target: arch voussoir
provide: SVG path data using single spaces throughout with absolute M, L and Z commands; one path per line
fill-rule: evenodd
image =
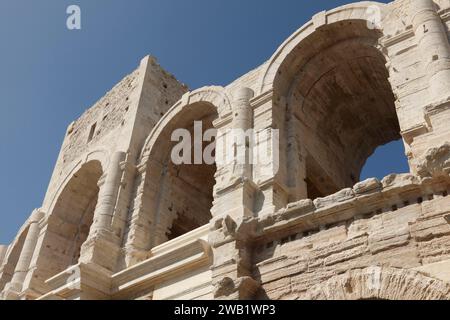
M 343 274 L 338 275 L 312 287 L 299 297 L 302 299 L 313 300 L 361 300 L 372 299 L 395 300 L 445 300 L 450 299 L 450 284 L 438 279 L 430 277 L 418 271 L 387 267 L 369 267 L 364 269 L 358 269 L 350 270 Z
M 219 119 L 224 118 L 231 114 L 232 110 L 231 99 L 225 88 L 218 86 L 207 86 L 187 93 L 166 113 L 163 116 L 147 138 L 145 142 L 140 156 L 141 162 L 148 158 L 155 143 L 162 133 L 170 124 L 183 110 L 196 103 L 207 103 L 215 108 L 216 108 Z

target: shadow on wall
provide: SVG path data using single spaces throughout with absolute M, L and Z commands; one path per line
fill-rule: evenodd
M 280 67 L 279 74 L 274 84 L 275 91 L 281 96 L 286 96 L 289 115 L 288 131 L 295 133 L 298 144 L 297 151 L 294 146 L 289 152 L 301 154 L 298 158 L 304 159 L 306 174 L 297 184 L 306 183 L 307 198 L 313 199 L 327 196 L 354 185 L 361 180 L 361 172 L 367 160 L 379 146 L 401 139 L 399 122 L 395 106 L 395 99 L 388 79 L 389 75 L 386 65 L 386 59 L 377 46 L 381 33 L 367 28 L 365 21 L 350 20 L 343 22 L 331 24 L 307 37 L 291 54 Z M 296 168 L 290 167 L 287 172 L 295 172 Z M 305 195 L 292 195 L 294 200 Z M 384 165 L 389 162 L 384 161 L 379 164 Z M 295 185 L 291 178 L 290 185 Z
M 91 226 L 93 222 L 94 213 L 98 198 L 99 188 L 98 184 L 103 172 L 102 167 L 99 161 L 92 161 L 83 165 L 71 178 L 62 191 L 57 200 L 50 216 L 48 224 L 48 231 L 43 243 L 41 258 L 47 260 L 41 261 L 40 266 L 46 266 L 39 270 L 39 275 L 45 280 L 65 270 L 70 266 L 77 264 L 80 257 L 82 245 L 88 237 Z

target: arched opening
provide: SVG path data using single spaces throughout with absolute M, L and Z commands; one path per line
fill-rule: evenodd
M 275 87 L 279 94 L 287 97 L 288 116 L 296 119 L 288 124 L 293 127 L 297 138 L 298 149 L 302 150 L 305 171 L 303 175 L 304 183 L 307 189 L 307 197 L 312 199 L 332 194 L 344 188 L 351 187 L 360 180 L 362 169 L 368 158 L 380 146 L 401 138 L 400 129 L 395 106 L 395 99 L 389 81 L 385 58 L 378 48 L 378 40 L 382 35 L 380 31 L 368 28 L 365 20 L 348 20 L 324 26 L 306 38 L 293 50 L 279 70 Z
M 98 184 L 99 180 L 102 175 L 102 167 L 99 161 L 90 161 L 82 166 L 71 178 L 64 188 L 56 202 L 49 220 L 49 227 L 46 239 L 46 250 L 49 250 L 52 258 L 48 262 L 46 273 L 50 277 L 63 271 L 69 267 L 78 263 L 80 257 L 82 244 L 86 241 L 93 221 L 95 208 L 97 203 L 99 189 Z
M 152 247 L 178 237 L 207 224 L 211 218 L 211 210 L 213 203 L 213 190 L 215 183 L 216 166 L 213 157 L 212 162 L 204 161 L 203 154 L 212 141 L 204 141 L 204 135 L 209 129 L 214 130 L 213 122 L 218 116 L 216 108 L 209 103 L 199 102 L 185 107 L 165 124 L 152 149 L 156 151 L 150 155 L 152 160 L 159 162 L 161 166 L 152 187 L 156 189 L 153 217 Z M 172 136 L 176 129 L 178 134 Z M 199 143 L 196 149 L 195 143 Z

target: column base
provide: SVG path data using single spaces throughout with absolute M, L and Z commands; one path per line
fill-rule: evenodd
M 106 234 L 102 232 L 93 236 L 84 243 L 82 247 L 80 259 L 79 258 L 80 263 L 89 264 L 93 264 L 98 265 L 108 270 L 113 271 L 116 269 L 121 249 L 111 238 L 113 237 L 109 234 Z

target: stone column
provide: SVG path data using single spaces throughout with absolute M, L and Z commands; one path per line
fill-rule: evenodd
M 94 215 L 94 219 L 87 241 L 82 245 L 80 262 L 87 264 L 93 263 L 112 271 L 114 270 L 117 264 L 121 248 L 121 242 L 122 234 L 116 234 L 112 227 L 112 223 L 116 208 L 117 201 L 123 173 L 123 168 L 122 163 L 126 158 L 126 152 L 115 152 L 112 157 L 107 170 L 104 175 L 100 180 L 99 185 L 100 189 L 97 204 Z
M 124 266 L 129 267 L 149 257 L 150 249 L 154 246 L 155 240 L 155 233 L 156 223 L 155 219 L 158 209 L 161 196 L 161 189 L 164 173 L 166 169 L 165 165 L 156 160 L 145 157 L 142 162 L 138 167 L 138 175 L 134 201 L 131 209 L 130 222 L 125 238 L 124 259 Z
M 253 181 L 258 187 L 258 198 L 255 205 L 255 214 L 259 216 L 272 213 L 287 205 L 290 193 L 287 176 L 293 175 L 287 169 L 287 143 L 279 143 L 279 141 L 288 141 L 288 133 L 286 127 L 286 99 L 283 97 L 274 97 L 273 91 L 268 91 L 252 99 L 251 103 L 254 111 L 254 129 L 258 136 L 258 159 L 253 167 Z M 259 156 L 262 152 L 265 156 L 263 157 Z
M 30 217 L 28 231 L 17 263 L 14 272 L 11 282 L 7 284 L 5 289 L 6 295 L 6 299 L 16 299 L 22 291 L 23 283 L 28 272 L 33 255 L 40 232 L 39 221 L 43 218 L 44 214 L 40 210 L 35 210 Z
M 217 182 L 214 189 L 215 198 L 212 210 L 213 216 L 217 216 L 227 214 L 234 218 L 249 217 L 253 216 L 254 194 L 257 189 L 256 185 L 252 182 L 252 141 L 253 137 L 245 134 L 252 132 L 247 130 L 252 129 L 253 117 L 253 112 L 250 104 L 250 100 L 253 95 L 253 90 L 246 88 L 240 88 L 233 93 L 233 112 L 231 126 L 227 127 L 217 128 L 219 132 L 219 139 L 224 139 L 217 143 L 216 155 L 217 161 L 217 171 L 219 174 L 216 178 Z M 226 150 L 221 150 L 223 146 Z M 234 153 L 232 156 L 228 153 Z
M 120 185 L 122 175 L 121 162 L 125 160 L 126 156 L 126 152 L 115 152 L 113 155 L 105 176 L 103 183 L 100 187 L 97 206 L 95 212 L 93 225 L 90 232 L 90 236 L 98 232 L 111 230 L 112 219 L 117 199 L 117 195 Z
M 412 22 L 420 53 L 422 57 L 429 80 L 429 85 L 430 103 L 435 103 L 450 96 L 449 86 L 450 82 L 450 47 L 446 30 L 440 17 L 436 10 L 436 4 L 431 0 L 411 0 L 411 7 Z
M 241 88 L 234 93 L 233 111 L 232 130 L 233 128 L 232 135 L 234 136 L 235 152 L 236 157 L 234 160 L 233 177 L 240 177 L 248 179 L 252 179 L 252 165 L 251 161 L 253 141 L 254 136 L 248 136 L 247 131 L 253 128 L 253 112 L 250 101 L 254 94 L 252 90 L 248 88 Z
M 245 135 L 246 131 L 253 128 L 253 111 L 249 101 L 253 96 L 253 91 L 247 88 L 241 88 L 233 93 L 233 113 L 229 132 L 225 127 L 219 128 L 219 136 L 228 134 L 227 140 L 231 136 L 233 140 L 233 150 L 227 147 L 227 152 L 234 152 L 234 160 L 226 164 L 217 162 L 217 170 L 220 174 L 216 177 L 218 182 L 215 187 L 215 197 L 212 211 L 213 216 L 209 241 L 213 249 L 212 281 L 214 286 L 214 299 L 250 299 L 259 287 L 257 282 L 252 278 L 251 265 L 251 249 L 249 245 L 248 238 L 243 226 L 254 217 L 254 210 L 255 200 L 258 188 L 252 180 L 253 173 L 251 160 L 252 136 Z
M 290 110 L 287 122 L 287 160 L 286 167 L 287 185 L 290 192 L 288 200 L 289 203 L 299 201 L 308 197 L 306 180 L 307 176 L 306 160 L 307 156 L 307 152 L 304 146 L 301 145 L 297 136 L 297 130 L 300 126 L 297 119 L 292 110 Z
M 411 146 L 409 156 L 413 173 L 417 174 L 423 178 L 429 178 L 439 176 L 449 177 L 450 167 L 448 160 L 450 156 L 450 128 L 448 124 L 450 117 L 450 45 L 448 39 L 448 33 L 438 12 L 436 4 L 431 0 L 411 0 L 411 14 L 413 27 L 418 46 L 421 61 L 423 61 L 428 83 L 429 98 L 425 99 L 424 113 L 426 134 L 416 135 L 412 141 L 408 142 Z

